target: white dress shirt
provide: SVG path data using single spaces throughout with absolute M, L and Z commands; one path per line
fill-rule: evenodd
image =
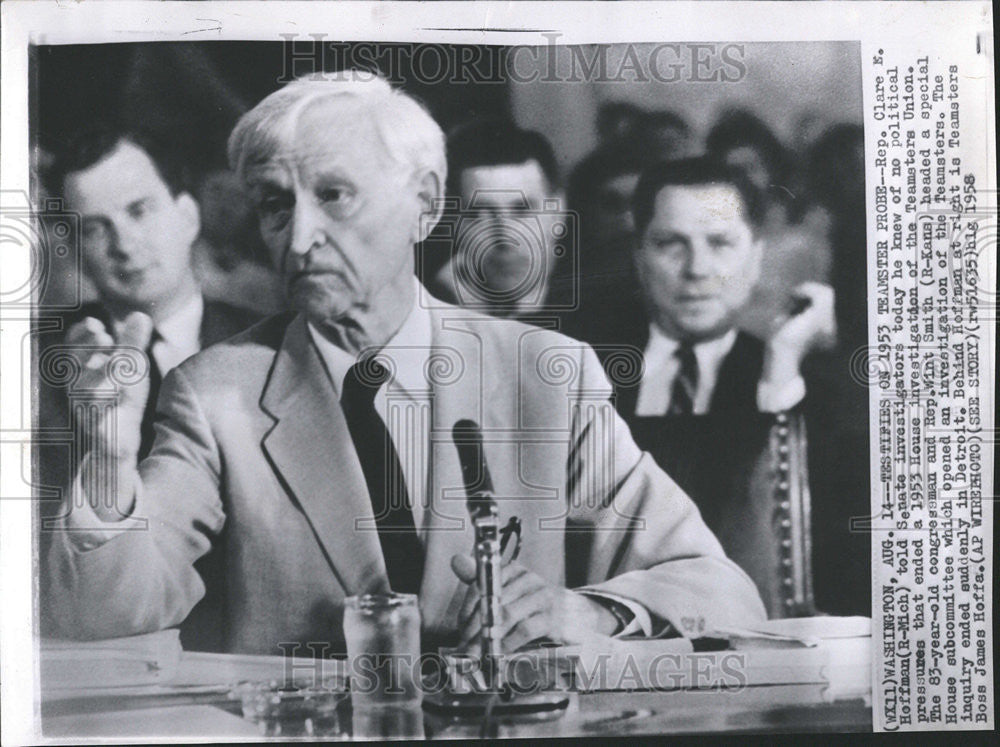
M 384 422 L 399 456 L 417 534 L 425 545 L 427 528 L 423 523 L 429 515 L 427 502 L 430 498 L 429 473 L 431 422 L 430 402 L 431 382 L 426 378 L 432 343 L 432 318 L 425 304 L 416 302 L 398 331 L 378 353 L 377 358 L 390 372 L 389 380 L 378 389 L 374 401 L 374 408 Z M 336 396 L 340 398 L 345 377 L 357 358 L 328 340 L 309 321 L 307 329 L 326 367 Z M 622 605 L 632 613 L 632 620 L 615 637 L 638 634 L 650 635 L 653 625 L 649 614 L 644 606 L 616 595 L 587 592 L 588 596 L 603 598 Z M 425 290 L 418 286 L 416 298 Z
M 201 293 L 196 293 L 184 304 L 167 317 L 155 325 L 156 339 L 152 346 L 151 352 L 162 376 L 201 349 L 201 327 L 204 311 L 204 302 Z M 115 320 L 112 324 L 116 339 L 123 321 Z
M 681 342 L 667 336 L 655 325 L 651 324 L 648 342 L 644 354 L 645 370 L 640 384 L 635 411 L 635 416 L 663 416 L 669 411 L 673 384 L 680 368 L 680 362 L 675 354 Z M 698 377 L 693 406 L 693 415 L 703 415 L 709 412 L 719 373 L 726 356 L 730 353 L 737 337 L 737 330 L 731 329 L 723 336 L 695 344 L 693 348 L 698 368 Z M 764 381 L 758 382 L 757 405 L 760 412 L 778 412 L 790 409 L 802 400 L 806 392 L 805 383 L 801 376 L 797 376 L 786 385 L 775 388 Z
M 376 393 L 374 407 L 386 426 L 398 454 L 418 535 L 424 542 L 426 530 L 424 523 L 427 505 L 429 472 L 428 467 L 431 423 L 430 402 L 431 385 L 425 375 L 432 345 L 432 320 L 428 309 L 420 303 L 415 304 L 399 329 L 386 345 L 379 350 L 377 359 L 385 365 L 392 376 Z M 358 359 L 328 340 L 309 322 L 309 333 L 325 365 L 336 395 L 339 400 L 347 372 Z

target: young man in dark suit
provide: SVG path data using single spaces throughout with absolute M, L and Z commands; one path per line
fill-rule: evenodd
M 93 400 L 92 386 L 106 366 L 115 365 L 107 355 L 97 359 L 98 368 L 83 368 L 72 382 L 48 375 L 66 353 L 86 347 L 106 348 L 123 344 L 145 353 L 149 391 L 141 417 L 141 458 L 152 446 L 154 414 L 160 383 L 167 372 L 201 349 L 238 333 L 260 319 L 254 313 L 204 298 L 191 264 L 192 246 L 200 230 L 199 207 L 188 191 L 183 166 L 160 144 L 139 133 L 97 127 L 81 135 L 60 153 L 52 174 L 53 190 L 64 198 L 66 208 L 80 215 L 80 239 L 84 269 L 98 291 L 99 299 L 59 319 L 52 332 L 39 332 L 40 373 L 39 432 L 71 429 L 84 411 L 77 406 Z M 44 486 L 64 486 L 79 458 L 76 438 L 67 453 L 65 446 L 39 447 L 39 479 Z M 41 503 L 43 539 L 58 501 Z
M 499 317 L 548 324 L 552 321 L 552 306 L 564 305 L 561 288 L 553 293 L 553 275 L 563 249 L 557 245 L 566 232 L 556 158 L 550 142 L 538 132 L 522 129 L 508 119 L 484 119 L 467 122 L 447 136 L 447 197 L 458 200 L 458 214 L 445 216 L 437 232 L 448 229 L 442 236 L 434 235 L 424 245 L 421 271 L 429 291 L 444 301 Z
M 751 184 L 737 171 L 708 158 L 692 158 L 660 165 L 645 172 L 637 188 L 634 205 L 637 234 L 634 257 L 649 326 L 632 342 L 644 352 L 644 372 L 634 386 L 618 388 L 618 404 L 640 446 L 652 452 L 659 463 L 691 495 L 730 556 L 748 572 L 760 588 L 771 615 L 807 614 L 812 609 L 810 542 L 818 532 L 842 535 L 841 548 L 859 539 L 849 537 L 847 514 L 826 527 L 809 519 L 811 486 L 823 480 L 823 475 L 808 470 L 809 456 L 805 447 L 807 424 L 813 450 L 823 439 L 802 372 L 806 355 L 829 344 L 835 336 L 832 289 L 813 282 L 796 287 L 792 306 L 773 323 L 770 337 L 764 341 L 739 330 L 740 314 L 759 278 L 763 244 L 759 235 L 760 201 Z M 855 586 L 866 589 L 864 577 Z M 849 468 L 865 469 L 863 462 Z

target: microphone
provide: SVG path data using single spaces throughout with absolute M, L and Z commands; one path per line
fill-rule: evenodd
M 457 451 L 467 496 L 467 507 L 473 519 L 489 514 L 491 506 L 495 509 L 494 490 L 484 453 L 482 431 L 477 423 L 469 419 L 461 419 L 454 424 L 452 434 Z
M 501 680 L 500 664 L 502 649 L 501 626 L 501 567 L 498 507 L 494 495 L 492 482 L 484 455 L 482 433 L 478 423 L 464 418 L 454 424 L 452 434 L 458 454 L 467 496 L 467 506 L 475 533 L 474 553 L 477 567 L 477 585 L 480 595 L 480 611 L 484 674 L 494 692 L 499 688 Z

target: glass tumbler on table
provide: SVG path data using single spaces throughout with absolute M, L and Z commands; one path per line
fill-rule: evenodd
M 419 708 L 422 694 L 420 684 L 420 634 L 421 620 L 416 595 L 390 593 L 355 596 L 346 599 L 343 624 L 348 656 L 352 709 L 389 707 Z

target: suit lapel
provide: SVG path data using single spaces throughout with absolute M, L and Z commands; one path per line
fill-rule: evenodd
M 756 395 L 763 364 L 763 343 L 751 336 L 741 331 L 737 336 L 732 348 L 724 359 L 720 368 L 710 407 L 710 412 L 756 411 Z
M 427 628 L 433 630 L 447 627 L 456 614 L 465 592 L 449 566 L 453 554 L 471 554 L 474 537 L 468 515 L 460 466 L 451 433 L 455 422 L 468 417 L 486 428 L 487 408 L 483 394 L 482 336 L 467 320 L 469 314 L 432 311 L 433 354 L 445 365 L 429 367 L 433 395 L 430 443 L 431 465 L 429 507 L 425 521 L 426 553 L 424 580 L 421 592 L 421 606 Z M 434 371 L 447 373 L 435 377 Z
M 377 534 L 374 527 L 367 487 L 346 423 L 319 355 L 312 344 L 304 318 L 297 315 L 288 327 L 261 399 L 261 407 L 277 421 L 263 439 L 263 447 L 273 467 L 303 510 L 347 594 L 387 589 L 387 578 Z M 358 521 L 365 522 L 365 528 L 358 528 Z

